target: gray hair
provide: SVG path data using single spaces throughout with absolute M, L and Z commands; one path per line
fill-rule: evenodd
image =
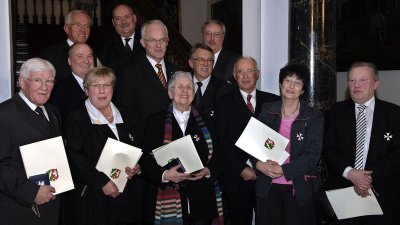
M 226 28 L 224 24 L 223 22 L 222 24 L 222 22 L 218 20 L 212 19 L 213 20 L 208 20 L 202 25 L 202 29 L 201 32 L 204 33 L 204 30 L 207 25 L 212 24 L 216 24 L 220 26 L 222 31 L 223 35 L 224 36 L 226 32 Z
M 165 29 L 167 36 L 168 38 L 168 30 L 166 26 L 162 21 L 158 20 L 151 20 L 146 22 L 142 25 L 141 30 L 141 36 L 144 40 L 146 38 L 145 36 L 146 28 L 150 25 L 157 24 L 161 26 Z
M 54 67 L 49 61 L 39 58 L 32 58 L 30 59 L 29 59 L 22 64 L 20 70 L 20 76 L 27 78 L 30 78 L 30 74 L 33 72 L 51 72 L 51 74 L 53 77 L 54 79 L 56 72 Z
M 172 91 L 172 88 L 174 88 L 175 82 L 178 78 L 185 78 L 190 80 L 193 86 L 194 86 L 193 77 L 192 79 L 192 74 L 189 72 L 179 71 L 175 71 L 177 72 L 173 73 L 168 82 L 168 92 Z
M 375 80 L 379 80 L 379 73 L 377 68 L 375 64 L 371 62 L 367 62 L 359 61 L 351 64 L 350 68 L 348 69 L 347 78 L 349 77 L 349 72 L 350 74 L 351 70 L 357 67 L 369 67 L 373 72 L 374 78 Z
M 233 71 L 234 74 L 236 70 L 236 67 L 239 61 L 246 59 L 251 60 L 255 65 L 255 69 L 258 70 L 258 66 L 257 62 L 253 57 L 247 56 L 242 56 L 238 58 L 237 58 L 234 64 Z
M 89 23 L 90 27 L 92 23 L 91 18 L 87 12 L 88 11 L 82 10 L 72 10 L 74 11 L 70 11 L 65 18 L 65 22 L 64 25 L 68 25 L 71 24 L 71 20 L 72 14 L 79 13 L 85 14 L 88 17 L 89 21 Z

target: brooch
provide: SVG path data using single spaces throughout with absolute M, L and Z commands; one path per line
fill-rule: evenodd
M 200 138 L 196 133 L 193 137 L 198 143 L 200 139 Z
M 213 117 L 214 117 L 214 110 L 213 110 L 210 112 L 210 116 Z
M 302 141 L 304 138 L 301 133 L 298 133 L 296 136 L 296 138 L 300 141 Z
M 390 133 L 391 132 L 386 132 L 386 134 L 384 134 L 384 139 L 385 137 L 386 141 L 390 141 L 393 137 Z
M 128 136 L 132 142 L 134 142 L 134 138 L 133 137 L 129 132 Z

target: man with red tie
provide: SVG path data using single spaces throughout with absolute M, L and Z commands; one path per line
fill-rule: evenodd
M 238 87 L 229 94 L 218 99 L 216 103 L 216 124 L 221 146 L 227 161 L 225 169 L 220 179 L 220 185 L 223 192 L 223 196 L 228 212 L 225 218 L 229 220 L 232 225 L 252 225 L 253 210 L 255 203 L 255 192 L 254 187 L 256 176 L 254 169 L 249 160 L 249 155 L 235 146 L 235 143 L 245 128 L 251 117 L 258 117 L 263 103 L 281 99 L 273 94 L 257 90 L 256 85 L 260 74 L 257 66 L 257 62 L 251 57 L 240 57 L 234 65 L 233 75 L 236 81 Z

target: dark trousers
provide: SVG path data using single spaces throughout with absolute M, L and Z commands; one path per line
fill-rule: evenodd
M 271 187 L 270 192 L 268 196 L 268 200 L 257 198 L 256 203 L 257 204 L 256 211 L 256 225 L 316 225 L 316 220 L 314 206 L 312 205 L 301 207 L 297 207 L 296 199 L 293 195 L 293 189 L 291 185 L 272 184 Z
M 212 223 L 212 221 L 210 220 L 184 220 L 183 223 L 183 225 L 211 225 Z
M 255 197 L 253 188 L 248 188 L 250 189 L 237 192 L 223 191 L 223 198 L 225 198 L 226 206 L 228 209 L 228 215 L 224 216 L 229 220 L 231 225 L 251 225 L 253 217 L 253 211 L 255 204 Z

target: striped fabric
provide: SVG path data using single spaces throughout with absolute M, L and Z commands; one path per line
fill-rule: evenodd
M 180 193 L 173 188 L 168 186 L 163 190 L 159 188 L 158 190 L 156 206 L 155 219 L 155 224 L 160 225 L 170 225 L 183 224 L 181 204 Z

